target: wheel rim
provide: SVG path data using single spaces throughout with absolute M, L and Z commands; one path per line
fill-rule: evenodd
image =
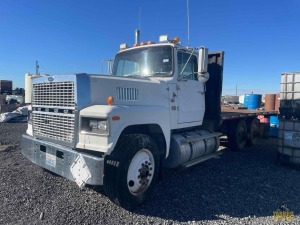
M 133 158 L 130 163 L 127 175 L 127 184 L 129 191 L 133 194 L 138 194 L 145 191 L 150 185 L 153 178 L 155 164 L 154 166 L 154 159 L 153 155 L 150 151 L 146 149 L 141 149 L 143 150 L 138 151 Z

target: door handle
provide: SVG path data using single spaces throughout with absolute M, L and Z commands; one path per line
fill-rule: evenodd
M 175 97 L 176 97 L 178 96 L 174 93 L 176 92 L 173 92 L 173 96 L 172 97 L 171 102 L 175 102 Z

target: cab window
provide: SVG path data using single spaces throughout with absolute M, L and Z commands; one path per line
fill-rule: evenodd
M 197 62 L 197 57 L 193 55 L 192 56 L 188 53 L 181 51 L 177 53 L 178 68 L 179 78 L 182 77 L 192 80 L 197 80 L 196 72 L 198 71 Z M 186 64 L 187 62 L 187 66 Z M 184 67 L 185 65 L 185 69 Z

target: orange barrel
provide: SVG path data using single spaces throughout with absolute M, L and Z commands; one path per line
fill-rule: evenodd
M 280 93 L 276 93 L 275 102 L 275 111 L 279 112 L 280 102 Z
M 269 111 L 271 110 L 275 110 L 275 104 L 276 94 L 266 94 L 265 97 L 265 110 Z
M 269 138 L 270 130 L 270 119 L 267 117 L 261 116 L 256 117 L 260 120 L 260 132 L 259 132 L 261 137 L 264 138 Z

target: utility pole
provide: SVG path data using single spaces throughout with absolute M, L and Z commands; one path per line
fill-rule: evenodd
M 39 65 L 37 59 L 36 62 L 36 75 L 39 75 Z

